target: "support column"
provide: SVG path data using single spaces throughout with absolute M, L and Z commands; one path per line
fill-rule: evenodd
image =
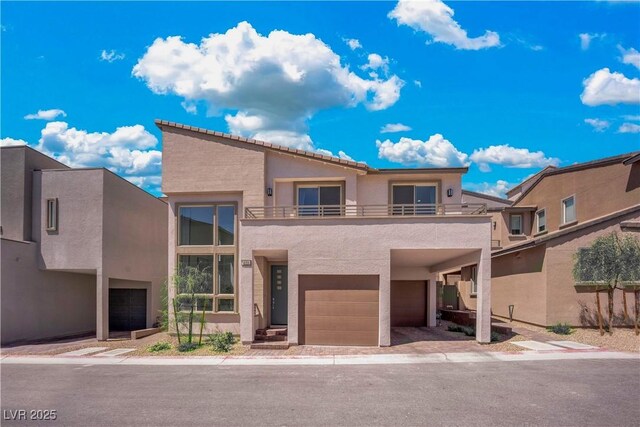
M 287 305 L 288 309 L 287 318 L 288 318 L 287 333 L 287 338 L 290 345 L 299 345 L 299 273 L 299 269 L 297 263 L 289 261 L 288 264 L 288 281 L 287 285 L 288 297 Z
M 253 284 L 253 269 L 256 268 L 255 264 L 255 260 L 251 252 L 247 253 L 243 253 L 239 262 L 239 300 L 240 322 L 240 336 L 242 344 L 250 344 L 254 339 L 255 330 L 254 323 L 254 307 Z M 251 260 L 251 266 L 241 266 L 241 260 Z
M 101 341 L 106 341 L 109 337 L 109 278 L 100 267 L 96 272 L 96 338 Z
M 426 277 L 428 277 L 427 300 L 428 305 L 427 314 L 428 315 L 427 324 L 428 327 L 435 327 L 437 321 L 436 317 L 437 297 L 436 288 L 437 290 L 437 283 L 438 273 L 431 273 Z
M 480 253 L 478 264 L 477 279 L 478 284 L 477 295 L 476 322 L 476 340 L 481 343 L 491 343 L 491 254 L 489 249 L 483 249 Z
M 391 287 L 390 283 L 391 279 L 390 262 L 390 255 L 385 266 L 384 264 L 380 266 L 379 287 L 379 346 L 383 347 L 390 346 L 391 340 L 390 320 L 391 300 Z

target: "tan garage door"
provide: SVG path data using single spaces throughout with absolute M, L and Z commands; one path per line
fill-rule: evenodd
M 300 344 L 329 345 L 359 345 L 378 346 L 379 310 L 379 276 L 367 275 L 299 275 L 299 305 L 300 309 L 299 318 Z
M 391 326 L 406 327 L 425 326 L 427 317 L 426 311 L 427 309 L 427 285 L 425 281 L 391 281 Z

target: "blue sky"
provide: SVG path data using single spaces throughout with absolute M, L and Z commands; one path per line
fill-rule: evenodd
M 325 150 L 379 167 L 470 165 L 463 184 L 470 189 L 498 194 L 548 164 L 566 165 L 640 149 L 640 3 L 602 2 L 393 2 L 133 3 L 2 3 L 1 144 L 6 145 L 24 142 L 74 166 L 105 166 L 159 195 L 161 136 L 153 121 L 160 118 L 313 150 Z

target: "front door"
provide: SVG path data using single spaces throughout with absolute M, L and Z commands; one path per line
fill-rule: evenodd
M 288 321 L 288 273 L 286 265 L 273 265 L 271 268 L 271 325 L 287 325 Z

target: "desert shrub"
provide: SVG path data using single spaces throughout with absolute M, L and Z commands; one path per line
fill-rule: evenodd
M 178 351 L 181 352 L 189 352 L 194 350 L 198 348 L 198 344 L 194 343 L 185 342 L 178 345 Z
M 150 346 L 148 349 L 149 352 L 157 352 L 171 349 L 171 344 L 167 342 L 161 341 Z
M 463 332 L 463 327 L 459 325 L 455 324 L 451 324 L 453 325 L 448 325 L 447 329 L 451 332 Z
M 496 332 L 491 331 L 491 342 L 496 342 L 500 340 L 501 339 L 501 335 Z
M 559 322 L 547 328 L 550 332 L 561 335 L 567 335 L 572 334 L 573 330 L 571 326 L 565 323 L 561 323 Z
M 234 335 L 230 332 L 216 332 L 210 336 L 210 341 L 215 352 L 229 352 L 231 349 L 235 341 Z
M 466 336 L 474 336 L 476 335 L 475 328 L 471 327 L 464 327 L 463 326 L 462 331 Z

